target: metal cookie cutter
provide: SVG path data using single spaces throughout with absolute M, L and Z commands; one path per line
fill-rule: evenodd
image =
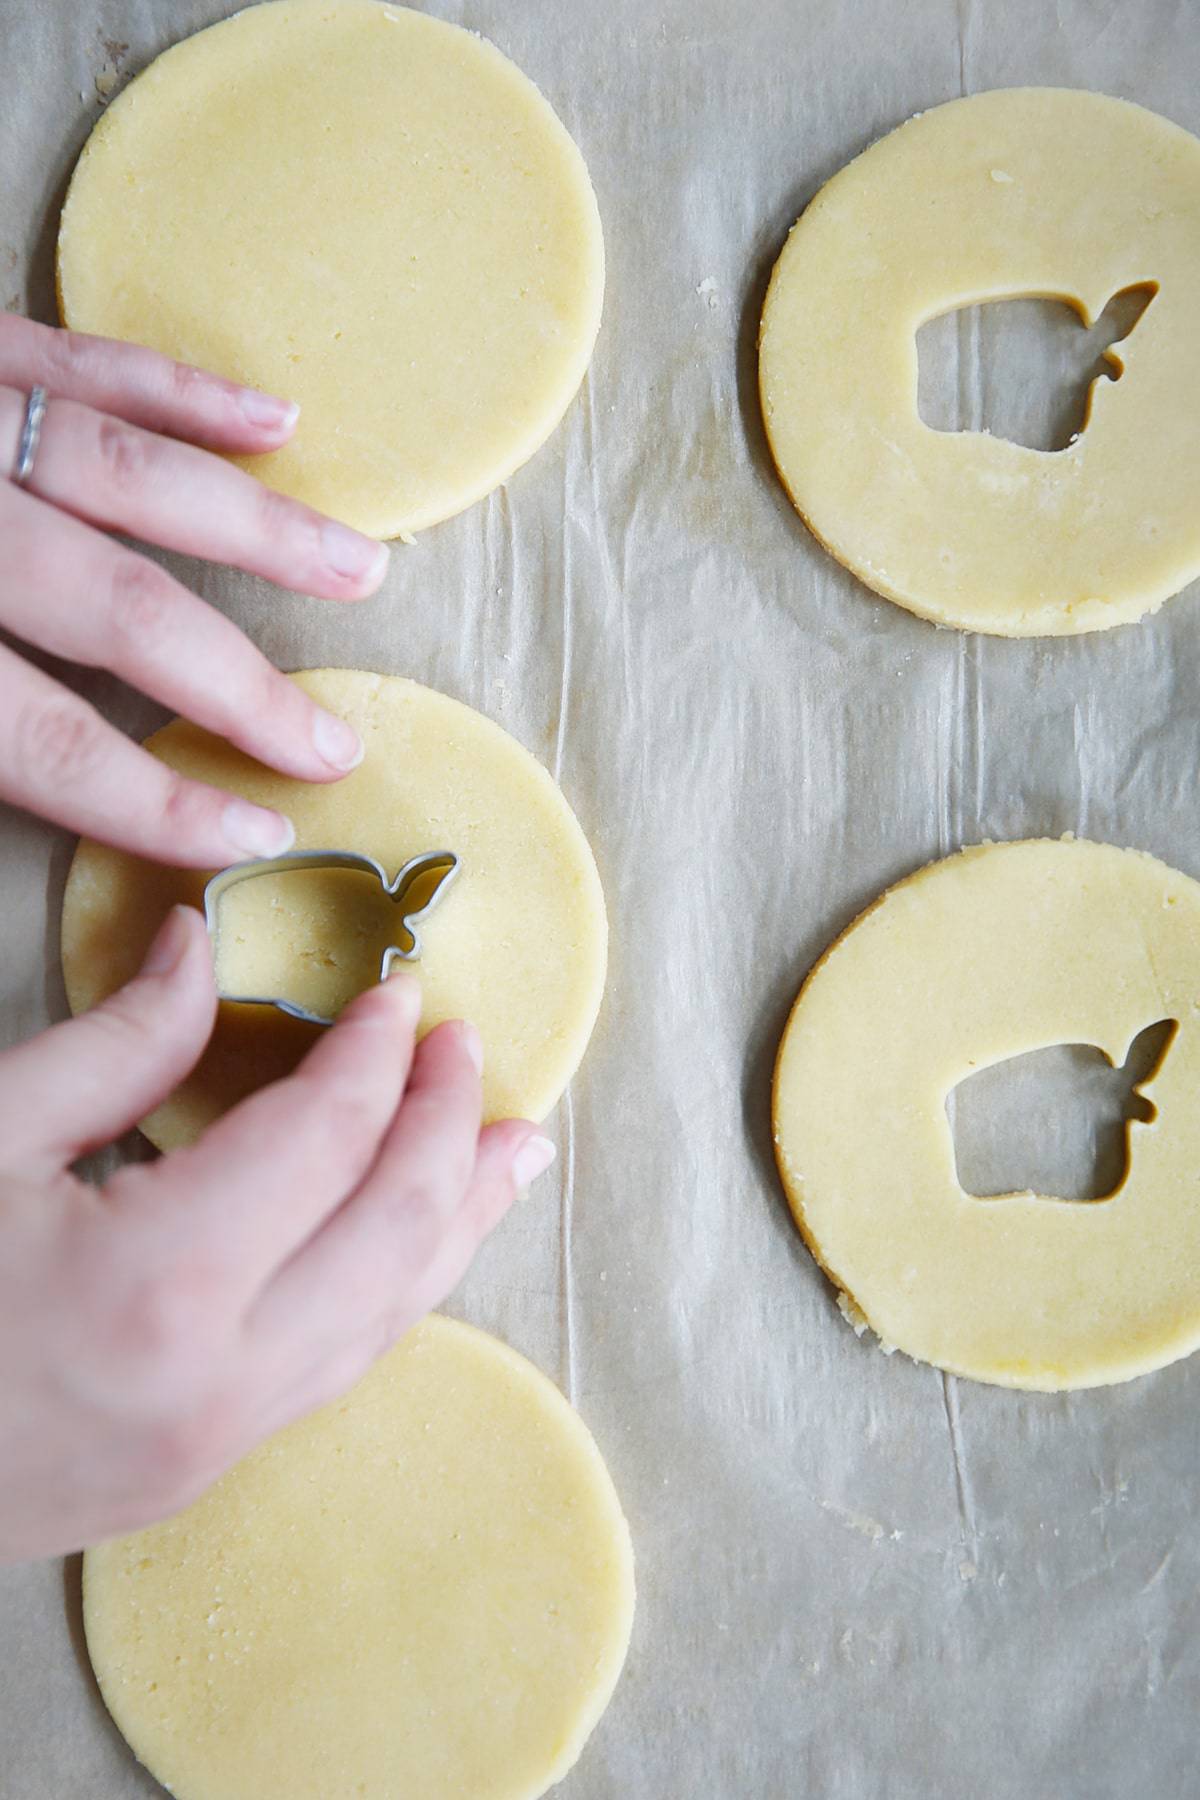
M 240 862 L 218 872 L 207 883 L 203 896 L 205 920 L 215 948 L 219 935 L 220 900 L 234 886 L 257 877 L 309 869 L 344 869 L 372 875 L 400 909 L 398 943 L 387 945 L 381 960 L 379 982 L 387 980 L 395 961 L 416 961 L 423 950 L 416 926 L 430 914 L 460 872 L 460 858 L 450 851 L 434 851 L 409 859 L 390 881 L 384 867 L 369 855 L 335 850 L 314 850 Z M 218 998 L 239 1004 L 269 1006 L 303 1022 L 325 1026 L 334 1021 L 283 997 L 228 993 L 218 988 Z

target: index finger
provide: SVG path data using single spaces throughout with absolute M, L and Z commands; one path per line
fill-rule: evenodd
M 179 362 L 145 347 L 46 326 L 10 313 L 0 313 L 0 383 L 26 390 L 39 383 L 53 395 L 74 399 L 143 427 L 228 453 L 256 454 L 279 447 L 293 432 L 300 411 L 295 404 Z
M 208 870 L 250 857 L 281 855 L 291 847 L 295 833 L 287 817 L 216 788 L 183 778 L 111 726 L 85 701 L 0 644 L 0 798 L 60 825 L 153 861 Z
M 205 1133 L 198 1143 L 151 1166 L 124 1171 L 109 1187 L 124 1205 L 145 1203 L 148 1227 L 171 1239 L 181 1235 L 207 1258 L 218 1258 L 246 1303 L 360 1184 L 373 1164 L 402 1099 L 411 1063 L 420 1004 L 419 984 L 404 973 L 360 995 L 321 1037 L 295 1073 L 245 1100 Z
M 438 1292 L 445 1248 L 454 1243 L 457 1216 L 470 1188 L 479 1149 L 482 1102 L 480 1073 L 483 1054 L 473 1027 L 458 1022 L 441 1024 L 420 1043 L 404 1102 L 390 1123 L 369 1176 L 344 1206 L 321 1227 L 266 1288 L 250 1319 L 258 1341 L 294 1349 L 295 1321 L 303 1319 L 306 1342 L 331 1349 L 353 1342 L 381 1318 L 399 1311 L 417 1317 L 441 1299 L 454 1277 Z
M 349 723 L 321 707 L 277 669 L 227 616 L 204 602 L 157 565 L 35 497 L 0 481 L 0 538 L 7 556 L 0 577 L 0 617 L 7 629 L 44 650 L 88 666 L 105 668 L 197 724 L 226 738 L 254 759 L 301 780 L 327 781 L 345 774 L 363 758 L 362 741 Z

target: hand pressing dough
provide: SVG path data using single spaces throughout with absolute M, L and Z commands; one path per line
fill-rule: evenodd
M 422 1032 L 448 1017 L 474 1020 L 485 1046 L 484 1099 L 487 1116 L 545 1117 L 577 1068 L 595 1021 L 604 985 L 607 933 L 603 897 L 593 857 L 576 819 L 549 774 L 501 728 L 471 709 L 412 681 L 330 668 L 293 677 L 322 705 L 353 722 L 367 747 L 363 764 L 330 786 L 308 784 L 275 774 L 182 719 L 150 737 L 146 747 L 172 768 L 286 812 L 296 825 L 298 849 L 345 849 L 373 855 L 392 874 L 416 853 L 447 849 L 463 859 L 459 877 L 421 926 L 422 957 L 410 966 L 423 986 Z M 63 965 L 71 1009 L 83 1012 L 133 975 L 168 907 L 180 901 L 200 904 L 206 873 L 166 869 L 86 840 L 77 851 L 66 886 L 62 930 Z M 292 875 L 279 885 L 270 931 L 262 930 L 261 964 L 241 945 L 237 976 L 267 994 L 290 967 L 297 975 L 291 996 L 325 1011 L 379 974 L 370 938 L 373 905 L 333 906 L 328 876 Z M 192 1076 L 142 1124 L 147 1137 L 164 1151 L 188 1144 L 239 1099 L 292 1069 L 320 1032 L 271 1009 L 223 1005 L 212 1041 Z
M 778 1162 L 792 1210 L 814 1256 L 843 1293 L 843 1310 L 907 1354 L 958 1374 L 1007 1386 L 1051 1390 L 1117 1382 L 1171 1363 L 1200 1342 L 1200 884 L 1140 852 L 1066 839 L 973 848 L 920 872 L 883 895 L 826 954 L 801 991 L 782 1040 L 775 1076 L 774 1119 Z M 1022 1193 L 982 1199 L 967 1196 L 958 1183 L 946 1098 L 965 1076 L 1014 1056 L 1061 1043 L 1094 1044 L 1119 1066 L 1139 1031 L 1165 1019 L 1179 1027 L 1144 1090 L 1157 1112 L 1152 1123 L 1129 1125 L 1129 1174 L 1114 1196 L 1088 1203 Z
M 1076 634 L 1138 619 L 1200 574 L 1200 141 L 1167 120 L 1126 102 L 1077 90 L 1019 89 L 985 93 L 920 114 L 855 159 L 822 189 L 793 229 L 770 282 L 761 324 L 760 387 L 768 437 L 783 483 L 815 535 L 869 586 L 917 614 L 942 624 L 1008 636 Z M 933 431 L 918 417 L 916 331 L 937 314 L 995 299 L 1037 295 L 1067 300 L 1090 325 L 1121 289 L 1152 284 L 1158 289 L 1135 328 L 1108 356 L 1123 375 L 1093 383 L 1087 427 L 1070 447 L 1049 454 L 981 433 Z
M 301 403 L 301 419 L 292 444 L 246 465 L 273 486 L 380 537 L 411 533 L 457 513 L 513 474 L 547 439 L 582 380 L 598 328 L 603 290 L 603 246 L 596 202 L 580 152 L 535 86 L 488 41 L 419 12 L 370 0 L 277 0 L 249 8 L 166 51 L 112 103 L 85 146 L 64 206 L 59 241 L 60 311 L 70 327 L 135 341 Z
M 625 1658 L 634 1610 L 633 1561 L 627 1526 L 601 1455 L 577 1414 L 538 1370 L 492 1337 L 436 1315 L 414 1330 L 348 1397 L 287 1430 L 245 1459 L 190 1509 L 164 1524 L 86 1553 L 83 1608 L 89 1652 L 106 1704 L 138 1759 L 180 1800 L 534 1800 L 569 1770 L 608 1703 Z

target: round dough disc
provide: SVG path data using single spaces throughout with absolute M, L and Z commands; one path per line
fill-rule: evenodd
M 843 1310 L 910 1355 L 958 1374 L 1008 1386 L 1052 1390 L 1123 1381 L 1192 1352 L 1200 1338 L 1200 884 L 1142 853 L 1068 839 L 984 846 L 925 869 L 886 893 L 830 950 L 803 987 L 782 1040 L 773 1088 L 777 1158 L 792 1210 L 813 1254 L 843 1293 Z M 1172 1042 L 1143 1088 L 1157 1111 L 1152 1122 L 1130 1124 L 1128 1177 L 1112 1198 L 1087 1202 L 1023 1193 L 983 1199 L 968 1196 L 958 1182 L 946 1100 L 963 1077 L 1016 1055 L 1068 1042 L 1097 1046 L 1118 1068 L 1142 1029 L 1167 1019 L 1178 1022 Z
M 84 148 L 62 212 L 58 260 L 61 315 L 70 327 L 148 344 L 172 356 L 300 402 L 301 421 L 289 446 L 245 465 L 270 484 L 379 537 L 411 533 L 457 513 L 506 479 L 546 441 L 582 380 L 598 328 L 603 290 L 603 246 L 596 201 L 578 148 L 534 85 L 487 40 L 419 12 L 370 0 L 279 0 L 247 9 L 166 51 L 110 105 Z
M 635 1604 L 629 1533 L 604 1462 L 581 1420 L 553 1385 L 523 1358 L 484 1333 L 435 1315 L 413 1331 L 346 1399 L 293 1426 L 253 1453 L 180 1517 L 86 1553 L 83 1611 L 89 1652 L 107 1706 L 135 1754 L 178 1800 L 330 1800 L 333 1795 L 387 1800 L 533 1800 L 569 1770 L 608 1703 L 625 1658 Z
M 471 1018 L 485 1046 L 484 1098 L 487 1117 L 543 1117 L 554 1106 L 581 1059 L 598 1011 L 605 975 L 607 931 L 602 891 L 592 854 L 578 823 L 549 774 L 508 734 L 476 711 L 409 680 L 328 668 L 293 677 L 323 706 L 353 722 L 366 744 L 365 760 L 351 775 L 331 785 L 308 784 L 275 774 L 188 722 L 177 719 L 150 738 L 146 747 L 172 768 L 288 813 L 297 828 L 297 849 L 345 849 L 373 855 L 391 874 L 415 854 L 449 848 L 463 859 L 460 876 L 421 927 L 422 1031 L 447 1018 Z M 169 906 L 181 901 L 200 905 L 206 873 L 165 868 L 86 840 L 74 857 L 65 892 L 62 931 L 63 966 L 71 1009 L 85 1011 L 133 975 Z M 142 1124 L 147 1136 L 164 1151 L 189 1143 L 240 1098 L 291 1071 L 320 1031 L 266 1007 L 223 1005 L 212 1041 L 192 1076 Z M 313 928 L 300 904 L 286 926 L 298 945 L 311 945 Z
M 791 232 L 770 284 L 762 320 L 759 386 L 771 449 L 788 493 L 816 536 L 868 585 L 917 614 L 943 624 L 1013 637 L 1080 633 L 1138 619 L 1200 574 L 1200 227 L 1200 140 L 1131 103 L 1081 91 L 1016 88 L 948 103 L 916 117 L 860 155 L 821 190 Z M 1090 325 L 1122 289 L 1156 286 L 1143 317 L 1109 357 L 1122 375 L 1093 383 L 1088 423 L 1073 445 L 1056 452 L 1041 452 L 985 433 L 934 431 L 918 417 L 916 331 L 938 314 L 990 300 L 1036 295 L 1066 299 Z

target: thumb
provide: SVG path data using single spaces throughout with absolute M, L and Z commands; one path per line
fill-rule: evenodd
M 76 1158 L 114 1139 L 154 1108 L 193 1067 L 211 1034 L 216 1004 L 211 955 L 203 919 L 194 907 L 178 906 L 171 910 L 150 948 L 138 976 L 80 1018 L 54 1026 L 26 1044 L 0 1053 L 0 1157 L 9 1169 L 37 1180 L 59 1173 Z

